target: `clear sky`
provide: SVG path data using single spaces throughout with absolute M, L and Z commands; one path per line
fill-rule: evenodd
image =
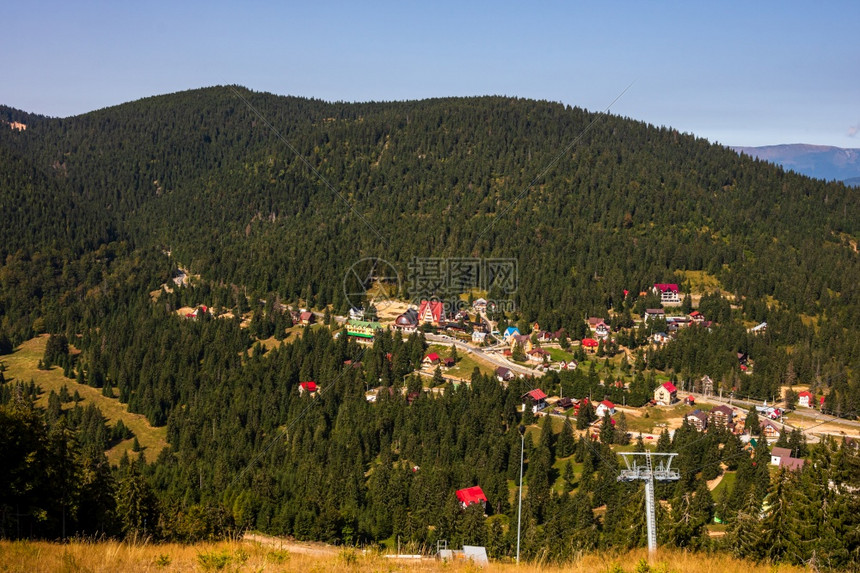
M 247 2 L 237 6 L 221 2 L 51 2 L 14 0 L 2 10 L 0 104 L 54 116 L 68 116 L 156 94 L 219 84 L 240 84 L 259 91 L 344 101 L 397 100 L 460 95 L 505 95 L 557 101 L 594 110 L 604 109 L 631 81 L 635 84 L 611 109 L 616 114 L 671 127 L 729 145 L 801 143 L 860 148 L 860 1 L 806 2 L 512 2 L 354 2 Z

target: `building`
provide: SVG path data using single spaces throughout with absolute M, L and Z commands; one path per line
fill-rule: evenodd
M 517 345 L 525 352 L 530 352 L 533 348 L 533 344 L 530 337 L 528 335 L 514 334 L 509 340 L 510 345 L 512 350 Z
M 348 320 L 346 325 L 347 335 L 360 338 L 373 339 L 376 333 L 382 330 L 383 328 L 381 324 L 377 322 L 372 322 L 352 320 Z
M 807 391 L 803 391 L 798 394 L 798 405 L 805 407 L 810 407 L 814 406 L 814 398 L 813 394 Z
M 422 300 L 418 312 L 418 320 L 422 323 L 430 323 L 437 326 L 444 318 L 444 307 L 442 301 L 434 301 Z
M 547 396 L 541 389 L 537 388 L 528 392 L 522 396 L 523 402 L 523 412 L 529 406 L 534 414 L 544 409 L 547 405 L 546 400 Z
M 395 329 L 408 334 L 416 331 L 418 326 L 418 314 L 417 310 L 413 308 L 409 308 L 395 319 L 394 326 Z
M 781 430 L 779 426 L 771 421 L 766 419 L 760 421 L 762 435 L 768 440 L 778 440 L 781 434 Z
M 652 291 L 661 298 L 661 303 L 665 305 L 681 304 L 680 294 L 678 285 L 673 283 L 655 283 L 653 286 Z
M 302 395 L 306 392 L 311 396 L 314 396 L 319 389 L 317 385 L 314 381 L 308 381 L 306 382 L 301 382 L 299 385 L 299 394 Z
M 515 374 L 509 369 L 505 367 L 497 367 L 495 372 L 497 379 L 501 382 L 509 382 L 515 378 Z
M 659 405 L 671 405 L 677 401 L 677 389 L 672 382 L 665 382 L 654 391 L 654 401 Z
M 487 305 L 487 301 L 483 298 L 478 298 L 477 300 L 473 301 L 472 306 L 473 310 L 480 313 L 486 311 Z
M 351 306 L 348 313 L 349 319 L 356 320 L 364 320 L 364 310 L 352 307 Z
M 512 337 L 520 335 L 520 332 L 517 327 L 510 326 L 506 328 L 502 336 L 505 342 L 510 342 Z
M 724 427 L 728 427 L 733 421 L 734 412 L 731 407 L 724 405 L 720 405 L 711 409 L 708 415 L 710 423 L 723 425 Z
M 599 345 L 598 341 L 592 338 L 586 338 L 582 340 L 582 346 L 585 352 L 592 354 L 596 353 Z
M 476 329 L 472 332 L 471 336 L 472 342 L 476 344 L 480 344 L 484 343 L 487 335 L 487 333 Z
M 529 361 L 533 362 L 542 363 L 550 358 L 549 352 L 540 348 L 533 348 L 527 352 L 527 357 Z
M 608 412 L 610 416 L 615 414 L 615 407 L 614 403 L 608 400 L 604 400 L 599 403 L 595 409 L 595 413 L 598 418 L 602 418 Z
M 470 505 L 475 504 L 479 504 L 483 507 L 485 507 L 487 502 L 487 498 L 480 486 L 475 486 L 467 488 L 456 491 L 456 495 L 463 509 L 465 509 Z
M 771 452 L 771 465 L 778 466 L 780 465 L 781 458 L 786 457 L 791 457 L 791 450 L 787 448 L 779 447 L 774 447 Z
M 428 365 L 438 365 L 441 360 L 437 353 L 433 352 L 425 356 L 422 362 Z
M 660 318 L 665 318 L 665 313 L 664 309 L 661 308 L 657 309 L 646 309 L 643 315 L 643 318 L 646 323 L 650 320 Z
M 299 318 L 302 325 L 310 325 L 316 323 L 316 317 L 313 312 L 309 311 L 305 311 L 300 314 Z
M 708 415 L 701 411 L 698 409 L 686 415 L 686 419 L 688 423 L 694 427 L 699 431 L 703 431 L 707 428 L 708 424 Z

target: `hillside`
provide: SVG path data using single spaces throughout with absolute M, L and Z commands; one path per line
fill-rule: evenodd
M 835 568 L 856 565 L 857 451 L 853 444 L 782 428 L 781 443 L 811 462 L 797 475 L 772 466 L 766 439 L 747 449 L 739 432 L 761 433 L 757 411 L 739 410 L 734 432 L 723 422 L 702 433 L 689 423 L 638 441 L 622 412 L 598 420 L 591 399 L 641 409 L 630 424 L 657 432 L 654 391 L 667 380 L 693 390 L 708 377 L 713 393 L 773 403 L 785 387 L 802 386 L 825 398 L 816 415 L 855 418 L 860 397 L 860 206 L 854 189 L 801 176 L 673 130 L 542 101 L 489 97 L 350 104 L 262 94 L 236 87 L 215 87 L 149 98 L 71 118 L 52 119 L 2 107 L 0 117 L 28 128 L 0 132 L 0 210 L 15 214 L 0 230 L 0 362 L 9 362 L 0 387 L 0 482 L 0 536 L 68 537 L 69 533 L 193 542 L 234 536 L 247 530 L 350 546 L 484 544 L 493 558 L 510 559 L 516 550 L 517 490 L 524 492 L 522 554 L 530 562 L 564 562 L 602 547 L 624 552 L 645 545 L 642 485 L 620 481 L 619 451 L 676 451 L 679 482 L 658 488 L 660 544 L 794 565 L 824 558 Z M 463 384 L 415 374 L 429 353 L 483 320 L 473 312 L 445 325 L 425 325 L 413 332 L 375 331 L 372 340 L 337 329 L 352 305 L 370 306 L 367 292 L 384 293 L 403 304 L 433 295 L 466 303 L 481 295 L 499 304 L 486 315 L 500 331 L 515 325 L 525 337 L 506 350 L 524 365 L 523 346 L 535 341 L 566 360 L 566 369 L 502 382 L 465 347 L 453 369 Z M 154 438 L 142 457 L 104 456 L 108 426 L 92 407 L 69 408 L 50 395 L 62 371 L 111 420 L 133 419 Z M 538 384 L 546 394 L 590 400 L 551 419 L 522 405 Z M 590 317 L 606 321 L 611 336 L 586 355 Z M 663 307 L 654 283 L 674 285 L 681 295 L 647 323 L 645 310 Z M 454 492 L 480 484 L 487 504 L 462 507 Z M 24 359 L 54 365 L 28 386 Z M 453 272 L 475 262 L 496 280 Z M 707 486 L 723 474 L 732 476 L 715 500 Z

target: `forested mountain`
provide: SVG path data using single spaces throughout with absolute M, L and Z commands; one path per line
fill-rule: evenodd
M 519 443 L 517 406 L 527 381 L 506 387 L 476 372 L 471 388 L 408 402 L 399 389 L 421 383 L 408 375 L 424 355 L 424 339 L 385 336 L 369 348 L 315 329 L 266 354 L 256 340 L 284 334 L 281 301 L 346 313 L 343 278 L 350 265 L 364 257 L 382 257 L 407 277 L 414 257 L 515 258 L 518 270 L 517 311 L 501 319 L 580 333 L 586 316 L 605 316 L 623 324 L 646 300 L 635 295 L 657 282 L 677 282 L 689 293 L 688 271 L 702 271 L 721 286 L 701 298 L 700 308 L 716 323 L 712 329 L 689 329 L 636 370 L 636 385 L 644 398 L 654 386 L 653 367 L 689 380 L 706 374 L 741 394 L 769 399 L 784 381 L 804 382 L 828 395 L 825 411 L 854 418 L 860 398 L 860 267 L 857 250 L 860 205 L 854 188 L 805 178 L 673 130 L 551 103 L 496 97 L 353 104 L 274 96 L 235 87 L 215 87 L 147 99 L 60 120 L 0 107 L 0 121 L 27 125 L 25 129 L 0 129 L 0 352 L 38 333 L 64 334 L 82 353 L 62 364 L 78 381 L 103 388 L 157 425 L 167 425 L 170 446 L 154 464 L 126 463 L 105 492 L 133 491 L 150 513 L 101 500 L 106 517 L 75 518 L 80 531 L 151 532 L 193 540 L 237 526 L 347 543 L 377 541 L 394 534 L 432 544 L 437 538 L 488 543 L 495 556 L 511 552 L 509 484 L 516 476 Z M 621 505 L 637 488 L 617 484 L 608 449 L 583 441 L 576 462 L 590 465 L 575 497 L 550 493 L 557 453 L 554 436 L 542 436 L 529 450 L 528 555 L 538 555 L 543 543 L 573 527 L 581 534 L 553 559 L 601 544 L 639 544 L 627 532 L 641 524 Z M 683 487 L 661 494 L 682 504 L 701 486 L 704 468 L 745 459 L 736 497 L 718 502 L 726 516 L 759 504 L 770 491 L 728 436 L 716 433 L 704 442 L 681 433 L 675 446 L 706 443 L 711 450 L 688 449 Z M 92 459 L 66 447 L 58 414 L 45 418 L 31 404 L 33 389 L 5 389 L 1 422 L 95 480 Z M 38 495 L 16 490 L 0 501 L 0 522 L 9 535 L 13 501 L 25 500 L 32 516 L 85 506 L 93 491 L 41 507 Z M 231 319 L 183 320 L 175 310 L 204 303 L 239 312 L 255 311 L 250 329 Z M 491 517 L 459 511 L 452 491 L 479 483 L 486 489 Z M 675 528 L 673 542 L 698 546 L 714 504 L 703 504 L 689 529 Z M 199 277 L 191 286 L 152 296 L 180 265 Z M 597 377 L 580 371 L 559 382 L 597 391 Z M 760 555 L 767 543 L 747 547 L 743 531 L 730 537 L 738 554 Z M 314 379 L 328 389 L 316 399 L 298 395 L 296 385 Z M 783 475 L 789 494 L 830 496 Z M 809 534 L 775 556 L 809 555 Z M 31 519 L 34 535 L 58 535 L 59 524 Z M 739 375 L 737 351 L 756 360 L 752 375 Z M 849 547 L 830 547 L 834 562 L 857 562 Z M 849 488 L 855 479 L 834 464 L 834 482 Z M 856 451 L 828 443 L 825 447 L 855 464 Z M 367 387 L 382 387 L 377 404 L 364 400 Z M 748 326 L 767 320 L 766 335 L 750 334 Z M 596 521 L 590 509 L 605 504 L 605 518 Z
M 851 184 L 851 180 L 860 176 L 860 149 L 854 148 L 843 148 L 828 146 L 801 144 L 784 144 L 753 147 L 732 147 L 737 151 L 759 159 L 770 161 L 785 168 L 807 176 L 830 181 L 843 181 L 847 184 Z

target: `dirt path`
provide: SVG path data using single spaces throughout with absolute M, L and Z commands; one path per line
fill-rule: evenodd
M 709 490 L 712 491 L 720 484 L 723 478 L 724 474 L 721 473 L 720 475 L 715 478 L 706 482 Z
M 293 553 L 320 556 L 330 556 L 338 554 L 338 548 L 325 544 L 321 543 L 301 542 L 293 540 L 253 533 L 245 533 L 243 540 L 257 543 L 279 549 L 283 549 Z

